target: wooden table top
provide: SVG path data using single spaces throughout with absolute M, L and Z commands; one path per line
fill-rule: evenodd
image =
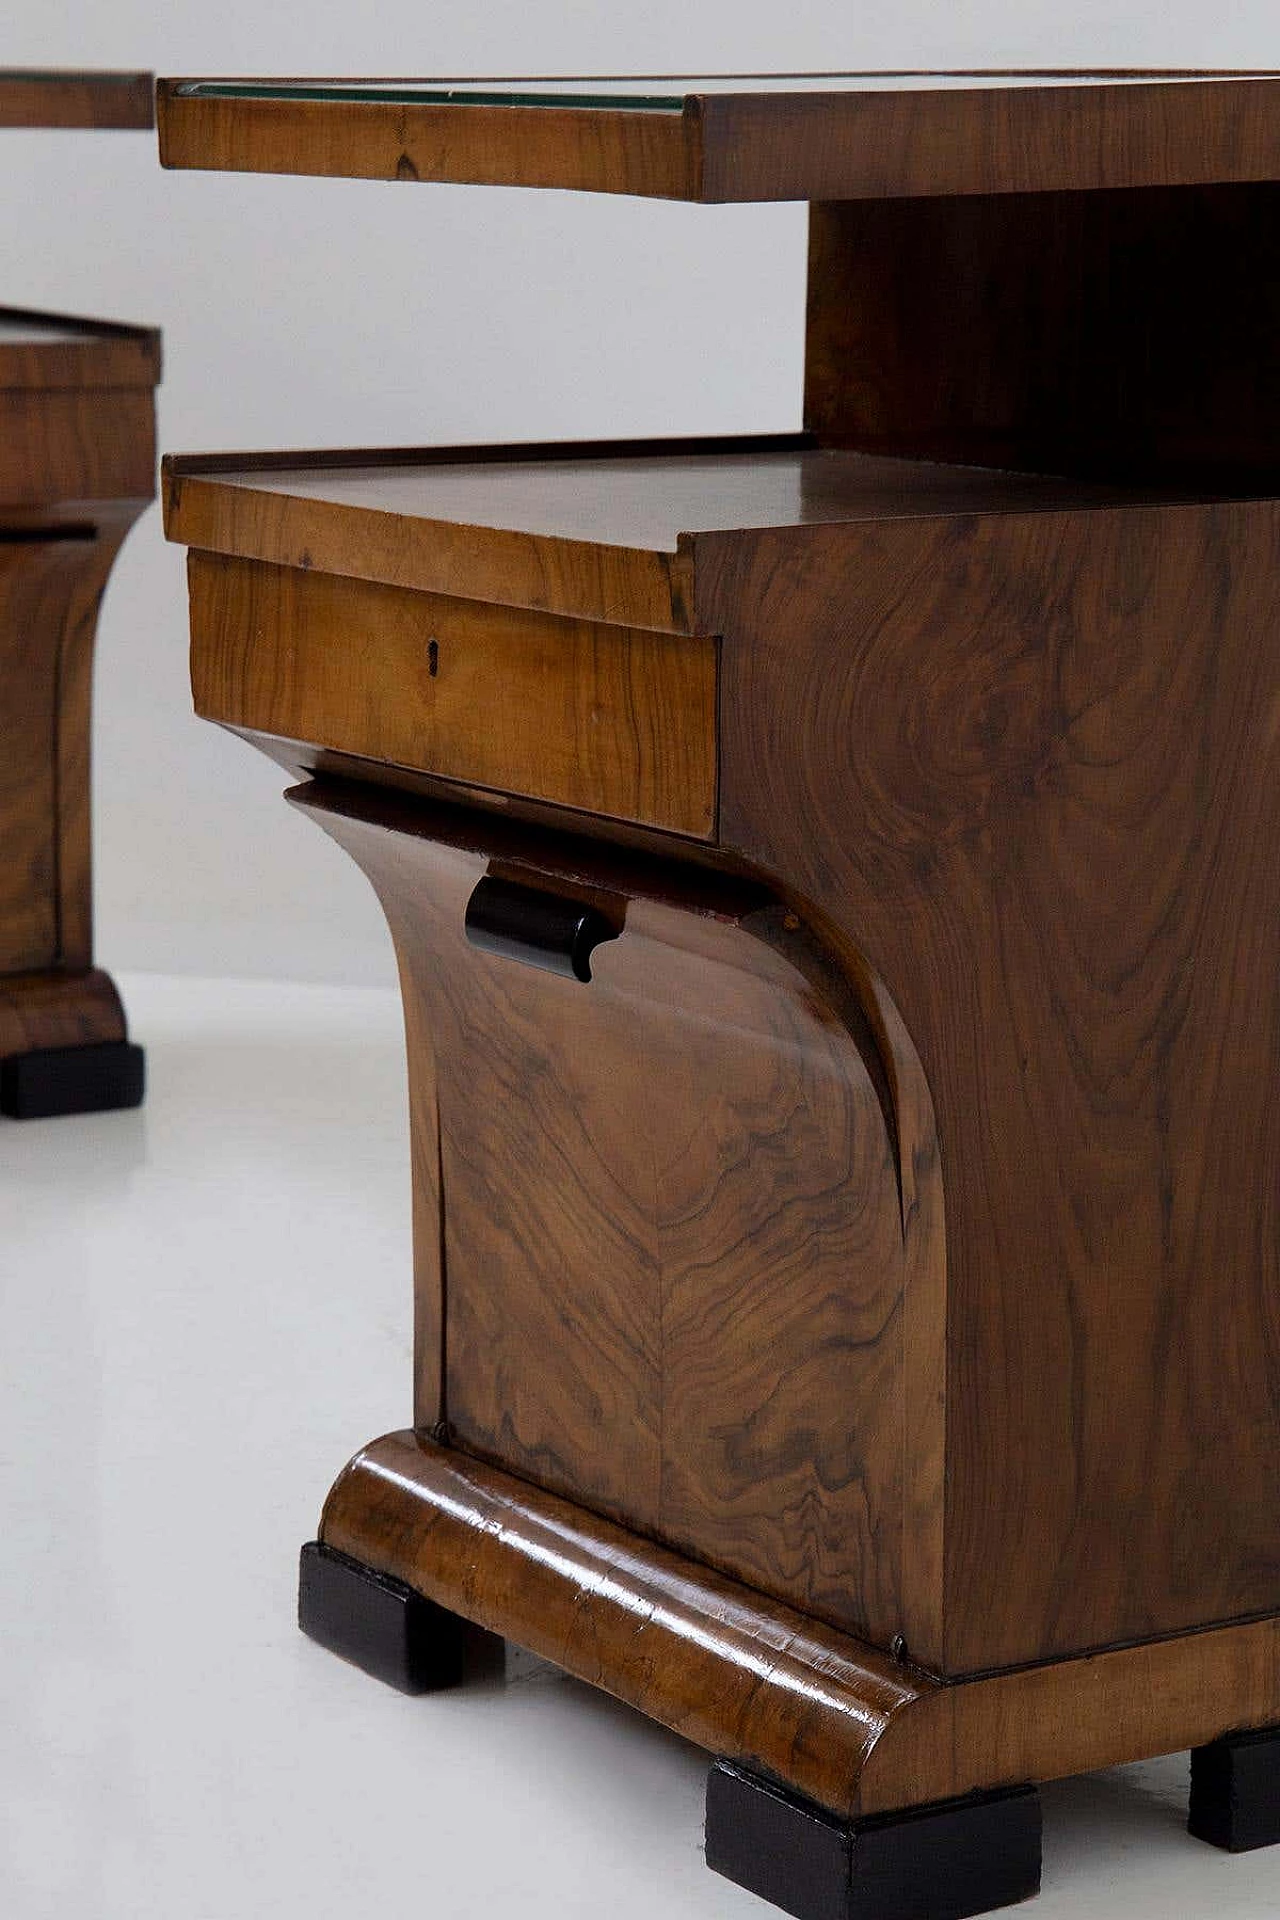
M 25 70 L 0 70 L 0 127 L 33 128 L 148 129 L 154 124 L 154 84 L 151 74 L 143 72 L 92 72 Z
M 820 447 L 799 435 L 719 440 L 301 454 L 170 456 L 165 463 L 166 532 L 170 538 L 191 547 L 417 588 L 681 631 L 691 631 L 693 549 L 700 537 L 745 529 L 794 528 L 962 513 L 1034 512 L 1135 502 L 1136 492 L 1041 476 L 872 456 Z M 1143 498 L 1182 498 L 1150 490 Z
M 1176 72 L 925 73 L 518 80 L 165 80 L 158 89 L 161 155 L 167 167 L 570 188 L 709 202 L 848 199 L 1109 188 L 1280 179 L 1280 92 L 1272 73 Z
M 161 336 L 157 330 L 0 307 L 0 391 L 87 387 L 110 388 L 154 387 L 161 377 Z

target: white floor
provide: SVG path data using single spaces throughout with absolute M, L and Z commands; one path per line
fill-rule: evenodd
M 0 1914 L 7 1920 L 362 1920 L 406 1913 L 455 1920 L 519 1913 L 527 1920 L 763 1920 L 769 1908 L 705 1871 L 699 1850 L 705 1758 L 589 1689 L 539 1667 L 507 1687 L 406 1701 L 307 1643 L 293 1625 L 296 1552 L 337 1469 L 362 1441 L 407 1421 L 410 1359 L 408 1180 L 398 1002 L 387 993 L 141 978 L 123 980 L 135 1034 L 149 1047 L 150 1093 L 143 1113 L 18 1125 L 0 1122 L 0 1826 Z M 1185 1836 L 1185 1756 L 1048 1788 L 1042 1920 L 1273 1920 L 1280 1909 L 1280 1851 L 1230 1860 Z

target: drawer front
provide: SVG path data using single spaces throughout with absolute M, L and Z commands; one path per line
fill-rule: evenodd
M 716 703 L 718 650 L 714 639 L 677 636 L 446 597 L 245 560 L 192 552 L 189 562 L 193 692 L 200 715 L 231 726 L 706 840 L 715 836 L 717 801 Z

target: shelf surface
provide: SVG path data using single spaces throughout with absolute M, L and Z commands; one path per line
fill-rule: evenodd
M 161 159 L 172 167 L 572 188 L 704 201 L 865 198 L 1106 188 L 1280 179 L 1280 99 L 1274 73 L 1162 71 L 769 75 L 765 76 L 348 80 L 187 78 L 160 82 Z
M 205 476 L 223 487 L 326 504 L 336 515 L 368 513 L 675 554 L 682 535 L 712 530 L 792 526 L 972 510 L 995 511 L 1050 507 L 1118 497 L 1112 490 L 1046 477 L 900 460 L 816 447 L 766 451 L 547 458 L 486 460 L 433 463 L 428 453 L 417 463 L 386 465 L 368 455 L 366 465 L 227 469 Z
M 772 439 L 396 452 L 172 457 L 165 463 L 168 537 L 188 546 L 411 587 L 692 632 L 692 547 L 699 535 L 961 513 L 1023 512 L 1134 502 L 1134 492 L 1047 477 L 877 457 L 817 447 L 799 436 Z
M 0 69 L 0 127 L 112 129 L 149 129 L 154 123 L 154 82 L 147 72 L 92 72 Z

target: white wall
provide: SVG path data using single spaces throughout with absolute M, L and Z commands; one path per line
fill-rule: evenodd
M 0 132 L 0 301 L 156 323 L 166 332 L 160 444 L 170 450 L 393 444 L 790 429 L 799 419 L 805 215 L 800 207 L 701 209 L 605 198 L 476 189 L 161 173 L 150 135 Z M 858 8 L 836 0 L 722 0 L 606 8 L 558 0 L 472 0 L 468 6 L 354 5 L 351 0 L 228 0 L 220 9 L 190 0 L 9 0 L 0 41 L 5 66 L 145 66 L 168 74 L 433 74 L 770 71 L 920 66 L 1181 65 L 1280 67 L 1280 10 L 1275 1 L 1075 0 L 901 0 Z M 393 978 L 389 943 L 371 894 L 345 856 L 280 804 L 281 775 L 268 761 L 189 715 L 182 553 L 164 545 L 155 509 L 134 533 L 114 576 L 100 630 L 96 742 L 98 951 L 108 966 L 377 982 Z

